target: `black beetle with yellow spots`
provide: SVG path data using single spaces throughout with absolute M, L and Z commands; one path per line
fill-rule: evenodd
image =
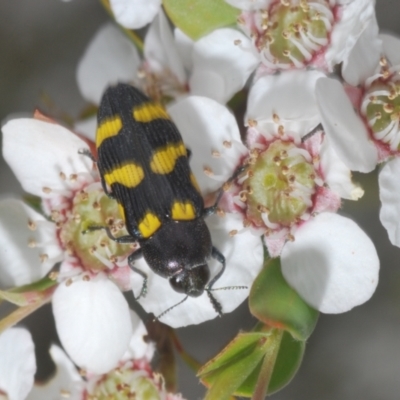
M 222 193 L 222 188 L 213 207 L 205 208 L 201 194 L 195 178 L 190 169 L 188 154 L 179 131 L 162 106 L 153 102 L 139 90 L 127 84 L 120 84 L 107 89 L 103 96 L 98 113 L 98 125 L 96 139 L 98 155 L 97 165 L 105 192 L 117 201 L 129 235 L 115 238 L 107 227 L 92 226 L 88 230 L 105 229 L 109 238 L 119 243 L 139 242 L 140 248 L 128 257 L 129 266 L 145 279 L 139 297 L 146 294 L 147 275 L 134 266 L 134 261 L 143 256 L 152 270 L 159 275 L 168 279 L 173 289 L 187 295 L 183 301 L 189 296 L 197 297 L 206 291 L 214 308 L 218 314 L 222 315 L 222 307 L 210 293 L 214 284 L 225 271 L 225 258 L 212 244 L 210 233 L 203 219 L 216 211 L 218 201 Z M 220 262 L 222 267 L 210 281 L 210 272 L 207 261 L 211 256 Z

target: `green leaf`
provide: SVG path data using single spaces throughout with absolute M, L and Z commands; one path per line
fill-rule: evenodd
M 284 332 L 282 338 L 271 377 L 268 387 L 268 394 L 274 393 L 280 390 L 290 382 L 295 375 L 302 361 L 305 348 L 305 342 L 295 340 L 288 332 Z M 252 397 L 261 371 L 262 363 L 260 363 L 247 378 L 238 388 L 235 393 L 236 396 L 248 397 Z
M 167 14 L 176 27 L 180 29 L 190 37 L 196 40 L 218 28 L 220 28 L 235 24 L 240 12 L 240 10 L 229 5 L 223 0 L 163 0 L 164 7 Z
M 261 332 L 259 333 L 241 333 L 219 354 L 200 369 L 198 375 L 203 383 L 210 388 L 205 398 L 207 400 L 223 400 L 228 399 L 249 376 L 260 363 L 263 359 L 265 354 L 270 346 L 272 334 Z
M 5 300 L 13 304 L 17 305 L 21 307 L 31 305 L 43 300 L 47 298 L 51 295 L 55 288 L 58 284 L 58 282 L 47 277 L 31 284 L 23 286 L 6 291 L 0 290 L 0 299 Z
M 274 258 L 266 261 L 262 270 L 254 282 L 249 297 L 249 305 L 251 313 L 261 321 L 267 325 L 277 328 L 287 330 L 296 340 L 305 340 L 310 336 L 316 325 L 319 314 L 318 311 L 307 305 L 297 293 L 286 282 L 281 272 L 280 259 Z

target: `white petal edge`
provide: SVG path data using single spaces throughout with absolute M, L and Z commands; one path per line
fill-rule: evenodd
M 320 161 L 325 180 L 331 190 L 338 194 L 342 198 L 353 200 L 357 200 L 362 197 L 364 193 L 363 189 L 352 182 L 352 177 L 350 169 L 342 162 L 329 142 L 329 138 L 325 135 L 320 152 Z
M 191 71 L 193 67 L 193 61 L 192 56 L 194 41 L 188 36 L 178 28 L 174 28 L 174 38 L 177 50 L 180 58 L 183 64 L 186 71 Z
M 33 386 L 34 379 L 34 375 L 36 371 L 36 363 L 34 351 L 34 344 L 30 334 L 26 329 L 20 328 L 11 328 L 0 334 L 0 393 L 5 391 L 7 400 L 24 400 Z
M 175 42 L 174 36 L 166 17 L 161 10 L 155 18 L 149 28 L 144 41 L 144 55 L 146 62 L 150 65 L 150 69 L 161 74 L 168 72 L 172 72 L 175 78 L 182 84 L 186 84 L 186 73 Z
M 228 28 L 218 29 L 196 41 L 193 47 L 193 70 L 189 82 L 190 89 L 192 94 L 212 98 L 222 103 L 226 103 L 234 94 L 243 88 L 250 75 L 255 69 L 259 63 L 259 57 L 255 52 L 251 41 L 242 33 L 234 29 Z
M 82 377 L 78 372 L 75 366 L 62 349 L 55 345 L 50 346 L 50 355 L 55 364 L 56 368 L 55 374 L 48 382 L 40 384 L 35 384 L 28 396 L 26 400 L 61 399 L 66 397 L 70 400 L 78 400 L 82 399 L 82 391 L 84 384 Z
M 123 26 L 129 29 L 137 29 L 142 27 L 151 22 L 158 12 L 161 5 L 161 0 L 110 0 L 110 5 L 114 14 L 116 21 Z
M 382 40 L 378 37 L 379 28 L 375 16 L 373 16 L 369 22 L 366 28 L 358 39 L 351 51 L 347 59 L 344 59 L 342 71 L 343 77 L 348 84 L 355 86 L 357 86 L 362 83 L 368 78 L 373 75 L 378 68 L 382 50 Z
M 400 247 L 400 182 L 399 178 L 400 174 L 400 158 L 395 158 L 385 163 L 379 174 L 379 190 L 381 203 L 380 218 L 382 224 L 388 232 L 389 238 L 392 244 Z
M 370 21 L 374 16 L 375 0 L 353 0 L 342 5 L 341 16 L 338 22 L 333 27 L 331 34 L 331 41 L 325 56 L 328 66 L 332 69 L 334 65 L 346 61 L 352 49 L 363 32 L 367 27 Z
M 214 100 L 205 97 L 193 96 L 189 96 L 168 107 L 168 111 L 176 124 L 183 138 L 183 141 L 192 152 L 190 163 L 193 172 L 198 182 L 203 194 L 215 191 L 233 174 L 241 159 L 247 153 L 247 149 L 241 142 L 239 130 L 235 119 L 232 113 L 224 106 Z M 204 169 L 206 166 L 211 168 L 216 179 L 206 176 Z M 226 148 L 223 143 L 227 141 L 232 143 L 231 148 Z M 216 151 L 220 153 L 220 158 L 213 157 L 212 152 Z
M 356 223 L 349 219 L 334 213 L 321 213 L 298 229 L 295 234 L 295 241 L 285 243 L 281 256 L 282 272 L 287 281 L 308 304 L 324 313 L 340 313 L 348 311 L 370 299 L 376 288 L 378 282 L 379 260 L 374 245 L 370 239 Z
M 252 283 L 262 267 L 263 261 L 263 249 L 261 238 L 243 230 L 243 220 L 240 214 L 228 214 L 222 218 L 216 215 L 209 217 L 206 221 L 211 233 L 213 244 L 226 258 L 226 270 L 213 287 L 220 288 L 235 286 L 247 286 L 247 289 L 237 289 L 214 291 L 213 295 L 221 305 L 224 313 L 233 312 L 248 296 Z M 138 300 L 147 312 L 152 312 L 157 316 L 169 308 L 183 300 L 186 295 L 175 292 L 169 284 L 168 280 L 153 273 L 142 258 L 135 265 L 149 275 L 148 292 L 145 298 Z M 203 322 L 217 317 L 218 315 L 212 306 L 207 294 L 203 293 L 199 298 L 189 298 L 183 303 L 171 310 L 161 318 L 161 322 L 175 328 Z M 208 263 L 212 277 L 220 270 L 221 264 L 212 258 Z M 238 234 L 232 237 L 229 233 L 233 230 L 239 230 Z
M 108 86 L 116 84 L 119 82 L 133 82 L 137 80 L 137 72 L 141 61 L 137 50 L 130 40 L 114 24 L 108 23 L 100 28 L 90 42 L 85 51 L 78 64 L 76 76 L 79 89 L 83 97 L 87 100 L 95 104 L 99 104 L 103 93 Z
M 324 130 L 336 152 L 343 162 L 352 170 L 366 173 L 372 171 L 376 166 L 378 159 L 377 149 L 369 138 L 369 134 L 362 120 L 355 112 L 351 103 L 340 82 L 334 79 L 326 78 L 322 78 L 317 81 L 316 90 L 316 95 L 323 125 Z
M 3 136 L 3 156 L 22 185 L 25 191 L 43 198 L 52 198 L 55 193 L 62 194 L 68 193 L 72 189 L 77 189 L 82 184 L 78 179 L 73 182 L 68 179 L 64 181 L 60 178 L 60 171 L 68 177 L 74 174 L 84 174 L 87 178 L 92 168 L 92 161 L 86 156 L 78 154 L 79 149 L 88 149 L 88 145 L 76 135 L 60 125 L 35 119 L 21 118 L 8 121 L 2 128 Z M 51 189 L 52 193 L 44 193 L 43 186 Z
M 384 54 L 389 60 L 391 64 L 392 65 L 396 65 L 400 64 L 400 39 L 399 37 L 392 34 L 380 34 L 379 36 L 383 43 Z
M 53 312 L 59 337 L 64 348 L 73 361 L 80 367 L 88 371 L 98 374 L 105 373 L 114 368 L 127 349 L 132 333 L 132 328 L 128 304 L 117 286 L 100 273 L 96 278 L 92 278 L 88 281 L 81 279 L 75 280 L 69 287 L 64 283 L 60 283 L 53 296 Z
M 257 121 L 257 129 L 262 133 L 269 135 L 276 135 L 278 130 L 278 125 L 284 125 L 285 131 L 297 136 L 303 136 L 317 126 L 320 121 L 320 119 L 315 97 L 315 86 L 318 79 L 325 75 L 317 71 L 289 71 L 278 75 L 269 75 L 259 78 L 251 87 L 248 99 L 248 105 L 245 120 L 253 119 Z M 275 113 L 280 119 L 279 123 L 275 123 L 273 117 Z
M 0 201 L 0 288 L 5 289 L 32 283 L 42 278 L 46 275 L 56 262 L 61 261 L 63 256 L 63 252 L 58 243 L 55 224 L 47 220 L 41 215 L 26 205 L 21 201 L 13 199 L 5 199 Z M 33 222 L 36 226 L 35 230 L 28 229 L 28 222 Z M 43 262 L 40 261 L 40 254 L 47 254 L 48 258 Z M 27 245 L 33 241 L 37 243 L 36 247 L 30 247 Z

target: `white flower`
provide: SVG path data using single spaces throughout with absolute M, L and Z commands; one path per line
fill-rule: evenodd
M 202 153 L 201 161 L 193 159 L 193 169 L 208 166 L 207 172 L 213 171 L 215 180 L 224 180 L 241 164 L 249 164 L 248 168 L 236 181 L 229 192 L 224 195 L 221 205 L 226 212 L 225 218 L 235 216 L 238 220 L 231 233 L 237 241 L 237 246 L 242 248 L 245 235 L 257 237 L 263 236 L 271 256 L 281 256 L 282 271 L 289 284 L 295 288 L 306 302 L 323 312 L 330 313 L 344 312 L 366 301 L 374 292 L 378 279 L 379 260 L 372 242 L 356 224 L 348 219 L 334 214 L 340 206 L 340 198 L 358 199 L 364 192 L 351 182 L 350 172 L 329 145 L 327 137 L 320 131 L 307 136 L 319 124 L 319 114 L 314 95 L 314 82 L 322 76 L 320 72 L 293 72 L 260 78 L 251 89 L 246 119 L 248 127 L 248 150 L 243 149 L 240 144 L 235 121 L 229 119 L 230 115 L 226 109 L 217 110 L 219 117 L 227 116 L 226 122 L 218 125 L 218 129 L 214 131 L 206 125 L 202 139 L 205 144 L 212 140 L 211 150 Z M 181 126 L 181 131 L 197 125 L 189 112 L 190 106 L 206 119 L 210 119 L 210 99 L 189 98 L 175 106 L 185 106 L 187 119 L 186 126 Z M 218 131 L 222 125 L 232 136 L 219 136 Z M 224 148 L 223 143 L 231 143 L 230 149 Z M 192 140 L 185 136 L 188 143 Z
M 34 375 L 36 371 L 36 364 L 34 350 L 34 345 L 30 333 L 26 330 L 22 328 L 11 328 L 0 334 L 0 398 L 4 398 L 8 400 L 24 400 L 33 386 L 34 379 Z
M 143 90 L 155 100 L 163 97 L 177 98 L 188 93 L 207 96 L 225 103 L 238 91 L 242 88 L 257 64 L 257 57 L 243 57 L 243 46 L 250 45 L 250 41 L 239 31 L 229 28 L 218 30 L 194 42 L 176 28 L 174 35 L 163 12 L 160 12 L 150 26 L 144 41 L 144 58 L 142 62 L 133 44 L 113 25 L 106 25 L 99 30 L 88 46 L 78 66 L 77 73 L 78 85 L 84 97 L 95 104 L 99 103 L 102 94 L 106 87 L 122 81 L 132 83 Z
M 126 291 L 121 278 L 125 273 L 125 280 L 129 281 L 130 271 L 126 263 L 119 264 L 120 255 L 124 259 L 132 250 L 108 242 L 105 236 L 94 234 L 82 235 L 84 217 L 100 222 L 112 216 L 118 224 L 118 212 L 115 205 L 109 203 L 92 171 L 92 161 L 87 157 L 78 154 L 78 150 L 88 148 L 86 143 L 66 129 L 56 124 L 33 119 L 14 119 L 3 126 L 3 155 L 26 191 L 42 198 L 42 205 L 46 214 L 52 218 L 51 222 L 19 201 L 5 200 L 0 205 L 1 248 L 2 286 L 7 287 L 30 283 L 46 275 L 55 263 L 61 262 L 58 286 L 53 296 L 53 310 L 59 336 L 66 350 L 80 367 L 101 373 L 115 366 L 127 347 L 132 331 L 128 305 L 115 281 Z
M 161 4 L 161 0 L 110 0 L 110 6 L 117 22 L 128 29 L 136 29 L 141 28 L 152 21 L 153 19 L 160 10 Z
M 55 345 L 50 346 L 50 354 L 56 367 L 55 375 L 46 382 L 42 382 L 34 386 L 28 395 L 27 400 L 34 400 L 67 398 L 73 400 L 79 400 L 88 396 L 93 395 L 97 391 L 105 391 L 110 395 L 115 396 L 124 392 L 126 396 L 128 392 L 140 389 L 142 383 L 145 387 L 149 386 L 149 382 L 143 380 L 143 378 L 150 379 L 150 384 L 153 373 L 149 364 L 154 352 L 154 347 L 152 343 L 148 344 L 144 341 L 144 336 L 148 334 L 143 323 L 131 312 L 133 327 L 133 333 L 130 339 L 129 346 L 115 368 L 106 371 L 102 374 L 96 374 L 89 370 L 79 371 L 62 349 Z M 126 385 L 117 385 L 122 382 Z M 162 390 L 153 384 L 155 388 Z
M 239 25 L 252 39 L 255 49 L 259 54 L 260 59 L 267 71 L 282 70 L 312 66 L 331 71 L 335 65 L 346 61 L 350 52 L 358 38 L 362 34 L 370 20 L 374 17 L 374 0 L 291 0 L 278 2 L 271 0 L 225 0 L 230 4 L 243 10 L 239 20 Z

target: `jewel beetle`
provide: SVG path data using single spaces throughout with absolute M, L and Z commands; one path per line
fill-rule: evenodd
M 222 195 L 221 189 L 213 206 L 205 208 L 201 193 L 190 167 L 188 151 L 177 128 L 161 105 L 152 101 L 136 87 L 120 83 L 107 89 L 102 98 L 97 117 L 98 123 L 95 142 L 98 154 L 97 165 L 105 193 L 117 201 L 121 216 L 124 220 L 129 235 L 115 238 L 108 227 L 92 226 L 87 230 L 104 229 L 109 238 L 119 243 L 127 243 L 138 242 L 141 247 L 128 257 L 128 263 L 132 269 L 143 277 L 144 281 L 139 297 L 145 295 L 147 287 L 147 274 L 135 267 L 134 261 L 142 257 L 156 274 L 168 279 L 171 286 L 176 292 L 187 294 L 183 301 L 189 296 L 198 297 L 206 291 L 216 312 L 221 316 L 223 308 L 211 293 L 212 287 L 225 271 L 225 258 L 217 248 L 212 245 L 210 233 L 204 219 L 216 211 L 218 202 Z M 212 279 L 207 261 L 212 257 L 221 264 L 221 268 Z

